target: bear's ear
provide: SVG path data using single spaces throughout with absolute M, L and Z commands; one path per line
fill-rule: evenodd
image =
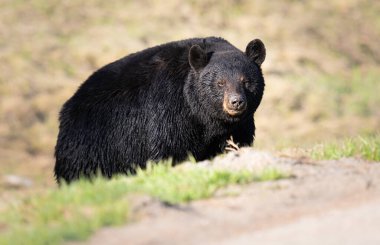
M 208 62 L 208 60 L 207 53 L 198 45 L 193 45 L 189 50 L 189 54 L 188 58 L 190 66 L 196 71 L 206 66 Z
M 246 54 L 250 60 L 256 63 L 257 65 L 262 66 L 260 65 L 264 62 L 266 55 L 266 50 L 264 45 L 262 41 L 258 39 L 254 39 L 247 45 L 246 50 Z

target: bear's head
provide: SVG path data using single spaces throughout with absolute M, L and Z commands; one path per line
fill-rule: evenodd
M 213 118 L 222 120 L 226 122 L 236 122 L 249 115 L 251 116 L 255 112 L 261 101 L 263 95 L 264 85 L 264 81 L 261 70 L 261 65 L 265 59 L 266 53 L 265 47 L 262 41 L 255 39 L 248 44 L 244 53 L 230 45 L 223 44 L 213 48 L 213 50 L 199 45 L 193 45 L 189 50 L 188 60 L 191 68 L 193 76 L 191 90 L 195 94 L 194 99 L 202 111 Z

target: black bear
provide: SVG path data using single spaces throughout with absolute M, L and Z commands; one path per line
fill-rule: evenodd
M 106 177 L 122 173 L 134 173 L 137 167 L 145 168 L 147 160 L 157 161 L 170 158 L 176 163 L 185 160 L 191 153 L 197 161 L 212 157 L 224 150 L 226 140 L 232 136 L 235 142 L 242 146 L 247 146 L 253 143 L 255 128 L 253 116 L 261 101 L 264 89 L 264 80 L 261 67 L 266 55 L 265 47 L 261 40 L 255 39 L 248 44 L 244 53 L 222 38 L 210 37 L 190 39 L 168 43 L 134 53 L 101 68 L 94 73 L 82 84 L 74 95 L 64 104 L 60 114 L 59 134 L 55 150 L 56 163 L 54 168 L 57 181 L 63 180 L 70 182 L 81 177 L 92 177 L 99 172 Z

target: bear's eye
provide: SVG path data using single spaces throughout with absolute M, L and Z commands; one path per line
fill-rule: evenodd
M 240 81 L 243 85 L 247 85 L 249 82 L 249 80 L 243 76 L 240 77 Z
M 240 82 L 244 85 L 242 86 L 249 86 L 249 82 L 250 84 L 249 80 L 245 79 Z
M 225 84 L 225 80 L 219 80 L 218 79 L 217 84 L 219 87 L 223 87 Z

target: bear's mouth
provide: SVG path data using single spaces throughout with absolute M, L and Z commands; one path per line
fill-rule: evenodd
M 236 110 L 232 109 L 224 108 L 226 113 L 230 116 L 233 117 L 237 117 L 241 115 L 245 112 L 245 108 L 241 110 Z

